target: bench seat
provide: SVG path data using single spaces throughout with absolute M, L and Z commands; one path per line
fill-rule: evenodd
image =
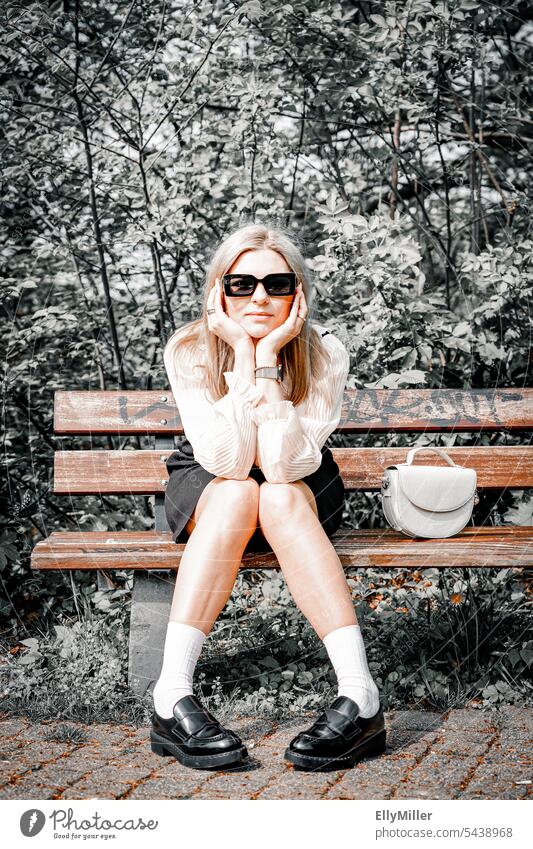
M 444 540 L 430 540 L 410 539 L 391 529 L 341 529 L 331 538 L 344 567 L 403 568 L 407 569 L 471 567 L 504 568 L 512 567 L 533 568 L 533 527 L 507 526 L 467 527 L 457 536 Z M 174 543 L 169 532 L 144 531 L 82 532 L 55 532 L 35 546 L 32 560 L 34 569 L 47 570 L 97 569 L 102 570 L 177 570 L 185 545 Z M 273 552 L 244 554 L 241 568 L 280 568 Z

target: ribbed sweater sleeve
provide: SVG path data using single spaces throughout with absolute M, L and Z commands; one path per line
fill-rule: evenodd
M 193 369 L 197 361 L 186 346 L 181 346 L 176 354 L 171 353 L 171 346 L 167 345 L 164 352 L 164 363 L 185 434 L 193 449 L 194 457 L 201 466 L 216 476 L 241 480 L 245 480 L 255 459 L 257 428 L 251 417 L 251 410 L 264 396 L 255 385 L 232 371 L 223 372 L 229 392 L 216 402 L 210 402 L 206 395 L 206 388 L 202 381 L 203 369 Z
M 350 367 L 350 357 L 341 341 L 330 332 L 322 337 L 322 341 L 330 356 L 330 367 L 312 386 L 306 400 L 297 407 L 289 400 L 262 404 L 253 408 L 251 414 L 258 428 L 257 433 L 258 460 L 266 480 L 273 483 L 292 482 L 308 475 L 318 469 L 322 460 L 321 448 L 340 422 L 344 392 Z

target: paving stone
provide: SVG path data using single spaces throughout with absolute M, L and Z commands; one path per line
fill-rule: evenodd
M 26 744 L 26 742 L 22 742 L 18 737 L 11 738 L 0 741 L 0 762 L 9 762 L 15 756 L 16 750 L 21 750 Z
M 506 747 L 497 744 L 488 752 L 484 759 L 485 763 L 499 765 L 503 763 L 510 765 L 517 764 L 529 767 L 530 771 L 533 772 L 533 758 L 531 750 L 517 749 L 514 747 Z
M 152 799 L 157 798 L 168 799 L 172 798 L 181 799 L 188 799 L 208 781 L 220 773 L 208 769 L 202 770 L 185 767 L 173 757 L 162 757 L 154 754 L 150 751 L 152 769 L 150 775 L 131 789 L 125 798 L 130 799 Z
M 395 711 L 386 714 L 386 725 L 388 720 L 388 727 L 393 727 L 399 730 L 416 730 L 429 731 L 437 728 L 442 725 L 443 717 L 441 713 L 426 711 Z
M 280 760 L 278 752 L 278 742 L 272 740 L 280 723 L 270 721 L 262 723 L 261 728 L 264 733 L 262 738 L 257 741 L 242 730 L 243 741 L 248 748 L 249 758 L 248 763 L 235 768 L 216 773 L 195 792 L 193 798 L 198 799 L 250 799 L 255 797 L 280 774 Z
M 45 724 L 33 723 L 29 723 L 23 728 L 21 728 L 17 735 L 20 742 L 32 743 L 43 739 L 43 735 L 49 728 L 49 726 Z
M 232 772 L 228 779 L 229 785 L 235 792 L 235 797 L 225 790 L 221 781 L 214 778 L 197 793 L 193 798 L 210 798 L 209 793 L 217 794 L 212 798 L 252 798 L 256 799 L 273 798 L 315 798 L 315 796 L 300 795 L 303 786 L 289 776 L 294 769 L 282 758 L 286 747 L 296 734 L 311 723 L 312 718 L 305 717 L 282 721 L 257 747 L 250 751 L 252 768 L 241 768 Z M 321 788 L 326 788 L 335 778 L 323 773 L 316 773 L 313 779 L 309 774 L 301 773 L 307 781 L 307 786 L 310 787 L 312 782 Z M 250 795 L 246 796 L 246 787 Z M 315 790 L 315 794 L 320 792 Z
M 502 727 L 500 731 L 500 739 L 502 746 L 509 746 L 531 752 L 533 741 L 533 731 L 525 727 L 518 722 L 515 724 L 507 724 Z
M 423 756 L 438 737 L 438 730 L 425 731 L 421 729 L 410 729 L 398 728 L 393 724 L 391 725 L 386 719 L 387 740 L 386 745 L 386 753 L 392 753 L 397 756 L 405 755 L 417 758 Z
M 62 755 L 71 752 L 75 744 L 52 742 L 54 741 L 36 741 L 32 743 L 27 740 L 22 740 L 20 746 L 6 753 L 6 762 L 2 762 L 0 772 L 0 786 L 9 783 L 14 776 L 19 776 L 29 771 L 35 771 L 48 761 L 56 759 Z
M 135 787 L 133 791 L 128 795 L 127 799 L 190 799 L 203 784 L 209 780 L 211 773 L 207 770 L 193 770 L 183 766 L 173 758 L 169 768 L 157 772 L 157 774 Z
M 107 725 L 100 726 L 96 725 L 89 725 L 87 726 L 80 726 L 80 729 L 85 731 L 87 735 L 86 743 L 91 744 L 99 744 L 111 747 L 125 740 L 132 730 L 125 726 L 114 727 Z
M 224 721 L 220 720 L 223 725 L 236 731 L 242 737 L 244 742 L 249 739 L 259 739 L 270 733 L 280 722 L 272 718 L 240 717 L 236 719 L 229 718 Z
M 359 762 L 339 776 L 339 780 L 326 792 L 323 798 L 330 799 L 389 799 L 392 792 L 408 771 L 417 761 L 413 758 L 403 758 L 395 760 L 391 757 L 383 757 L 367 759 Z
M 488 732 L 496 730 L 495 725 L 495 720 L 498 714 L 496 712 L 465 708 L 450 711 L 443 724 L 448 732 L 453 730 L 457 730 L 461 732 L 474 731 L 483 731 Z
M 533 799 L 532 784 L 521 784 L 517 783 L 503 784 L 504 779 L 499 776 L 487 775 L 476 775 L 476 779 L 470 783 L 465 791 L 460 793 L 457 798 L 462 799 L 477 799 L 488 800 L 493 799 L 497 800 L 504 799 Z
M 295 769 L 291 766 L 284 763 L 284 771 L 276 781 L 257 794 L 254 798 L 261 799 L 283 800 L 288 799 L 299 799 L 303 800 L 321 798 L 338 779 L 340 771 L 320 772 L 307 772 Z
M 280 771 L 285 768 L 278 755 L 273 758 L 271 749 L 266 747 L 252 754 L 248 762 L 240 766 L 214 775 L 194 793 L 194 798 L 202 798 L 255 799 L 269 785 L 278 778 Z
M 160 764 L 159 756 L 153 754 L 148 746 L 139 747 L 140 751 L 135 752 L 130 748 L 119 749 L 108 762 L 94 770 L 89 775 L 70 785 L 68 798 L 118 798 L 130 793 L 138 783 L 150 775 Z
M 442 754 L 430 753 L 400 782 L 396 790 L 390 797 L 396 799 L 406 798 L 427 799 L 448 799 L 457 798 L 461 783 L 468 779 L 472 771 L 478 766 L 478 759 L 469 757 L 457 758 L 458 757 Z
M 531 766 L 521 766 L 517 764 L 510 764 L 503 760 L 499 762 L 485 763 L 479 764 L 472 778 L 468 783 L 465 789 L 460 791 L 457 798 L 500 799 L 514 799 L 525 798 L 533 794 L 533 776 Z M 530 781 L 530 784 L 522 784 L 523 781 Z
M 392 790 L 391 798 L 457 798 L 471 780 L 474 773 L 486 754 L 497 739 L 498 734 L 494 714 L 481 714 L 472 710 L 460 709 L 448 713 L 436 730 L 436 734 L 429 744 L 425 752 L 420 752 L 415 765 L 401 778 L 397 788 Z
M 12 736 L 16 736 L 27 729 L 28 721 L 26 718 L 20 718 L 13 717 L 0 720 L 0 739 L 3 740 Z
M 449 732 L 447 728 L 441 735 L 431 746 L 429 752 L 439 755 L 455 756 L 459 758 L 480 756 L 486 754 L 490 746 L 496 737 L 496 733 L 484 733 L 480 732 L 473 734 L 467 732 L 463 734 L 453 731 Z
M 192 770 L 172 758 L 163 758 L 151 752 L 149 740 L 150 728 L 123 724 L 96 724 L 59 721 L 30 722 L 27 718 L 2 715 L 0 723 L 0 799 L 85 799 L 89 798 L 162 799 L 464 799 L 533 799 L 533 710 L 512 706 L 492 711 L 464 708 L 447 712 L 391 711 L 386 713 L 387 747 L 383 756 L 363 760 L 350 769 L 309 772 L 300 771 L 284 761 L 283 754 L 292 738 L 316 719 L 317 711 L 282 721 L 257 717 L 224 718 L 224 724 L 238 732 L 249 750 L 250 760 L 243 766 L 221 770 Z M 46 735 L 65 734 L 65 726 L 85 733 L 84 742 L 48 739 Z
M 19 763 L 17 767 L 19 772 L 14 774 L 15 778 L 11 785 L 17 788 L 20 798 L 25 798 L 25 793 L 36 785 L 51 788 L 56 792 L 73 784 L 83 776 L 105 764 L 111 755 L 110 750 L 104 753 L 89 745 L 78 745 L 72 745 L 58 757 L 54 757 L 51 762 L 44 765 L 37 763 L 24 767 Z M 0 788 L 0 794 L 2 793 L 4 788 Z
M 84 774 L 106 766 L 117 752 L 107 747 L 103 747 L 99 744 L 94 744 L 90 743 L 88 744 L 80 745 L 71 755 L 69 759 L 69 764 L 72 762 L 75 766 L 83 769 Z
M 499 720 L 502 729 L 509 727 L 514 728 L 522 728 L 530 731 L 533 735 L 533 710 L 521 706 L 511 705 L 501 709 L 498 713 Z
M 0 789 L 0 799 L 4 800 L 17 799 L 55 799 L 58 792 L 58 786 L 45 786 L 37 783 L 25 787 L 23 791 L 16 785 L 9 785 Z

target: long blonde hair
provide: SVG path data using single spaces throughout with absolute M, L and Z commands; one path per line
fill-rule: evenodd
M 319 334 L 309 323 L 315 289 L 301 250 L 295 237 L 282 227 L 250 223 L 233 231 L 225 237 L 215 250 L 209 263 L 203 295 L 202 316 L 178 329 L 169 339 L 164 351 L 174 357 L 182 346 L 196 346 L 205 350 L 204 362 L 197 365 L 205 370 L 205 384 L 214 400 L 218 400 L 228 392 L 223 373 L 234 368 L 234 349 L 209 329 L 207 321 L 207 299 L 217 277 L 221 283 L 223 277 L 241 253 L 247 250 L 269 248 L 279 253 L 295 273 L 297 282 L 301 281 L 309 311 L 300 333 L 283 347 L 279 354 L 284 370 L 284 383 L 287 387 L 288 397 L 295 405 L 301 403 L 308 395 L 310 377 L 316 379 L 324 374 L 328 359 Z

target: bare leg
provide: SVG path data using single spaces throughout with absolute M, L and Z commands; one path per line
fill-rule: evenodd
M 320 523 L 313 493 L 302 480 L 284 484 L 261 483 L 259 490 L 259 520 L 262 531 L 275 553 L 295 601 L 321 639 L 331 631 L 344 626 L 358 624 L 350 592 L 341 562 L 329 538 Z
M 245 481 L 215 477 L 202 492 L 193 517 L 185 527 L 192 531 L 183 552 L 177 576 L 169 621 L 175 621 L 191 625 L 201 630 L 207 635 L 227 601 L 233 588 L 246 544 L 257 528 L 258 514 L 259 484 L 253 479 L 248 477 Z
M 175 704 L 187 695 L 193 695 L 193 681 L 194 669 L 206 637 L 231 593 L 246 544 L 257 526 L 259 486 L 251 477 L 244 481 L 215 477 L 203 490 L 192 518 L 186 526 L 190 534 L 183 552 L 177 576 L 166 636 L 161 671 L 153 689 L 154 708 L 161 720 L 173 717 Z
M 338 695 L 348 697 L 357 704 L 361 717 L 367 718 L 375 715 L 379 707 L 379 693 L 368 666 L 364 644 L 343 567 L 330 540 L 319 522 L 314 495 L 302 480 L 285 484 L 261 483 L 259 497 L 259 519 L 264 535 L 274 550 L 295 601 L 324 643 L 337 677 Z

